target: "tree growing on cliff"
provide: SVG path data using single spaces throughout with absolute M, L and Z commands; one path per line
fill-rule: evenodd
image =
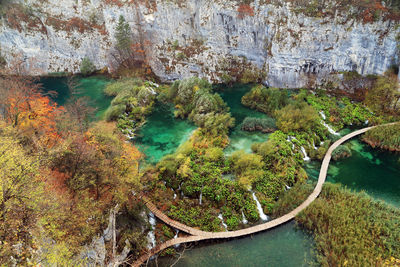
M 120 15 L 118 23 L 116 27 L 115 38 L 117 42 L 116 44 L 116 48 L 120 51 L 125 53 L 129 53 L 132 43 L 132 39 L 131 35 L 132 35 L 130 27 L 123 16 L 121 15 Z

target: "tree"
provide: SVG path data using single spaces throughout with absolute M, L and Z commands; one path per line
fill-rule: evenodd
M 117 42 L 116 46 L 119 50 L 124 51 L 128 51 L 130 48 L 132 43 L 130 26 L 122 15 L 120 15 L 118 23 L 116 27 L 116 31 L 115 36 Z
M 42 182 L 39 175 L 39 158 L 28 154 L 18 142 L 15 137 L 18 133 L 11 127 L 6 125 L 5 121 L 0 121 L 0 265 L 6 265 L 11 264 L 11 255 L 15 258 L 18 264 L 25 265 L 27 256 L 29 253 L 29 248 L 32 244 L 32 238 L 31 234 L 35 227 L 35 218 L 41 213 L 40 200 L 43 195 L 43 191 Z
M 85 76 L 89 75 L 96 71 L 96 67 L 95 66 L 89 58 L 85 57 L 82 61 L 80 67 L 80 72 Z

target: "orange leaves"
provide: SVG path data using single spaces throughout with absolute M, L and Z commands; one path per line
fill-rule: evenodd
M 238 18 L 241 19 L 245 18 L 247 16 L 254 16 L 254 10 L 250 5 L 246 4 L 240 4 L 237 10 L 238 14 Z
M 41 143 L 48 147 L 52 147 L 57 141 L 60 137 L 57 132 L 56 127 L 56 118 L 60 113 L 64 111 L 64 107 L 57 107 L 57 104 L 50 103 L 50 98 L 41 96 L 39 97 L 34 97 L 26 101 L 21 103 L 15 102 L 13 98 L 10 99 L 10 106 L 14 109 L 18 110 L 18 119 L 15 125 L 18 129 L 22 130 L 25 134 L 32 135 L 37 135 L 39 138 Z

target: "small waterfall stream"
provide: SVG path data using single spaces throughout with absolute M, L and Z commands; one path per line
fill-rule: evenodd
M 301 151 L 304 156 L 303 159 L 305 161 L 310 161 L 310 159 L 307 154 L 305 149 L 302 145 L 301 147 Z
M 254 192 L 252 192 L 252 196 L 256 203 L 257 207 L 260 217 L 261 220 L 266 221 L 269 219 L 267 215 L 263 212 L 263 209 Z
M 227 230 L 227 226 L 224 221 L 224 219 L 222 214 L 221 212 L 218 216 L 218 217 L 221 221 L 222 224 L 225 229 L 226 230 Z
M 248 222 L 248 221 L 245 216 L 243 210 L 242 212 L 242 222 L 243 224 L 247 224 Z
M 149 219 L 149 222 L 152 228 L 152 230 L 148 233 L 147 238 L 149 242 L 148 247 L 150 249 L 154 248 L 156 245 L 156 240 L 154 232 L 154 230 L 156 226 L 156 220 L 154 214 L 151 212 L 150 211 L 148 215 Z
M 331 134 L 339 136 L 340 134 L 336 132 L 327 124 L 323 121 L 320 122 L 328 129 L 328 130 Z

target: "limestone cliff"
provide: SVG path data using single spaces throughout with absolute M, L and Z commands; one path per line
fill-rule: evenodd
M 124 16 L 131 26 L 135 38 L 144 40 L 149 61 L 155 73 L 165 81 L 196 75 L 217 81 L 241 72 L 246 68 L 263 74 L 267 83 L 277 87 L 303 87 L 315 82 L 322 82 L 328 74 L 334 74 L 344 71 L 356 71 L 361 74 L 381 74 L 398 60 L 396 38 L 400 32 L 395 20 L 381 18 L 367 23 L 353 16 L 337 12 L 328 16 L 307 16 L 285 1 L 267 5 L 267 1 L 255 0 L 248 10 L 240 10 L 236 1 L 186 0 L 150 0 L 137 4 L 129 3 L 138 1 L 106 0 L 29 0 L 23 1 L 13 0 L 15 4 L 10 6 L 3 17 L 0 32 L 0 46 L 2 55 L 9 63 L 15 56 L 21 56 L 29 66 L 31 74 L 65 71 L 77 73 L 82 58 L 89 57 L 98 68 L 110 67 L 109 51 L 114 41 L 114 30 L 120 14 Z

